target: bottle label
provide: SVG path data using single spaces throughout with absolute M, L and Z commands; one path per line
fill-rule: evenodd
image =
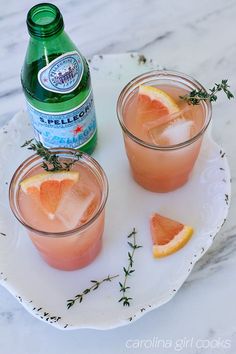
M 91 140 L 96 131 L 96 118 L 92 90 L 87 97 L 80 105 L 69 111 L 55 113 L 42 111 L 35 108 L 27 101 L 27 106 L 31 121 L 35 134 L 35 138 L 43 143 L 43 145 L 49 148 L 58 147 L 80 148 Z
M 52 61 L 46 66 L 41 69 L 38 73 L 38 80 L 40 84 L 44 89 L 54 92 L 64 94 L 71 92 L 78 86 L 81 80 L 83 74 L 84 68 L 82 59 L 78 52 L 74 51 L 73 52 L 69 52 L 58 57 Z

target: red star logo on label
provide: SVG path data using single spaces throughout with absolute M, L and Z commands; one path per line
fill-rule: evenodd
M 83 131 L 83 127 L 79 125 L 73 130 L 74 135 L 75 135 Z

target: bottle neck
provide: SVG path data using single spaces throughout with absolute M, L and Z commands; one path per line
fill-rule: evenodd
M 64 28 L 61 29 L 61 30 L 52 35 L 45 37 L 39 37 L 30 35 L 30 43 L 34 43 L 38 45 L 39 46 L 49 46 L 54 43 L 57 43 L 62 41 L 67 40 L 68 37 L 65 31 L 64 32 Z
M 26 56 L 26 65 L 41 59 L 46 65 L 56 57 L 57 57 L 68 52 L 78 51 L 76 47 L 64 31 L 64 25 L 62 16 L 59 9 L 55 5 L 48 3 L 40 3 L 29 10 L 27 17 L 27 25 L 30 36 L 30 40 Z
M 57 33 L 52 36 L 44 38 L 34 37 L 30 37 L 29 45 L 27 51 L 26 58 L 27 64 L 37 60 L 41 58 L 45 58 L 45 63 L 48 63 L 56 57 L 65 53 L 75 51 L 79 51 L 75 45 L 71 40 L 63 29 Z

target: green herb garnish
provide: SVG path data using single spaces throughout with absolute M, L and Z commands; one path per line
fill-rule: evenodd
M 201 101 L 205 101 L 208 100 L 211 102 L 215 102 L 217 99 L 217 93 L 221 91 L 223 91 L 226 95 L 229 100 L 234 97 L 233 93 L 229 90 L 228 80 L 222 80 L 220 84 L 215 84 L 212 89 L 209 89 L 209 92 L 202 90 L 203 89 L 197 90 L 192 90 L 190 93 L 183 96 L 179 96 L 182 100 L 186 101 L 189 105 L 198 105 Z
M 43 158 L 42 168 L 47 171 L 49 172 L 64 171 L 69 171 L 76 161 L 78 161 L 82 154 L 81 152 L 76 152 L 70 162 L 60 162 L 59 157 L 55 154 L 53 154 L 50 150 L 45 147 L 44 147 L 42 143 L 33 139 L 27 141 L 20 147 L 26 147 L 30 150 L 32 150 L 36 152 L 39 156 Z
M 108 276 L 100 281 L 95 280 L 91 280 L 92 286 L 88 288 L 85 289 L 82 293 L 78 294 L 72 299 L 67 300 L 67 310 L 75 304 L 75 302 L 79 301 L 80 304 L 83 300 L 84 296 L 91 292 L 92 291 L 96 290 L 101 284 L 108 281 L 110 282 L 115 278 L 119 276 L 120 275 L 116 275 L 112 276 L 108 275 Z
M 133 231 L 127 236 L 129 240 L 132 236 L 132 242 L 128 241 L 128 245 L 132 248 L 132 253 L 128 252 L 128 267 L 123 267 L 124 277 L 124 281 L 123 283 L 119 282 L 120 288 L 120 292 L 122 292 L 122 296 L 119 300 L 119 302 L 123 302 L 123 306 L 130 306 L 130 300 L 132 300 L 132 298 L 127 296 L 127 290 L 131 288 L 127 285 L 128 276 L 132 276 L 130 275 L 136 270 L 133 268 L 134 262 L 134 256 L 135 250 L 142 247 L 142 246 L 136 244 L 136 233 L 137 233 L 135 228 L 133 228 Z
M 133 298 L 126 296 L 127 291 L 131 287 L 127 286 L 127 282 L 128 276 L 130 276 L 135 270 L 133 269 L 134 259 L 134 254 L 135 250 L 142 247 L 142 246 L 136 244 L 136 231 L 134 227 L 132 231 L 128 236 L 127 236 L 129 240 L 132 236 L 132 242 L 128 241 L 128 245 L 132 248 L 132 252 L 128 252 L 128 264 L 127 268 L 123 267 L 124 275 L 124 280 L 123 285 L 120 281 L 119 283 L 120 287 L 120 291 L 121 291 L 123 296 L 119 299 L 119 302 L 123 302 L 123 306 L 130 306 L 130 301 Z M 110 282 L 115 278 L 119 276 L 119 274 L 111 276 L 109 275 L 105 278 L 99 281 L 95 280 L 91 280 L 92 285 L 84 290 L 84 291 L 76 295 L 74 298 L 67 300 L 67 309 L 69 309 L 77 302 L 81 303 L 83 300 L 85 295 L 89 294 L 90 292 L 96 290 L 103 283 L 108 281 Z

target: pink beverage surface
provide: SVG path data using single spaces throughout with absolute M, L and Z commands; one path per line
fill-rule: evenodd
M 44 212 L 40 205 L 36 202 L 20 188 L 19 191 L 19 206 L 22 216 L 27 224 L 38 230 L 49 232 L 61 232 L 71 230 L 82 225 L 90 220 L 99 208 L 102 196 L 101 188 L 94 173 L 86 166 L 82 163 L 78 162 L 70 171 L 79 171 L 79 179 L 72 188 L 68 190 L 62 198 L 58 207 L 55 213 L 55 217 L 52 219 Z M 30 230 L 29 234 L 33 242 L 47 263 L 56 268 L 67 270 L 78 269 L 90 263 L 96 256 L 101 248 L 101 242 L 104 225 L 104 212 L 102 212 L 90 226 L 83 231 L 72 233 L 69 235 L 61 237 L 53 236 L 55 237 L 41 235 Z M 29 177 L 44 172 L 41 167 L 37 167 L 25 177 Z
M 124 122 L 129 131 L 142 140 L 153 145 L 164 146 L 174 145 L 188 140 L 197 134 L 201 129 L 204 123 L 204 112 L 201 105 L 195 106 L 189 105 L 178 97 L 187 93 L 187 90 L 173 86 L 162 85 L 157 87 L 169 95 L 175 101 L 179 108 L 179 112 L 177 111 L 171 114 L 162 111 L 162 106 L 157 116 L 153 115 L 146 105 L 144 110 L 140 111 L 140 98 L 137 91 L 131 96 L 126 104 L 124 111 Z M 195 142 L 185 147 L 172 151 L 160 151 L 146 148 L 136 143 L 124 134 L 124 138 L 127 154 L 134 179 L 146 189 L 157 192 L 166 192 L 177 188 L 186 183 L 198 155 L 202 139 L 200 138 Z
M 180 111 L 169 115 L 161 113 L 161 117 L 155 116 L 146 118 L 145 113 L 142 113 L 143 117 L 138 117 L 138 102 L 139 98 L 138 91 L 133 95 L 130 98 L 126 105 L 124 113 L 124 121 L 128 129 L 136 136 L 146 142 L 162 146 L 171 145 L 182 142 L 189 139 L 198 133 L 202 127 L 204 122 L 204 115 L 202 105 L 189 105 L 184 101 L 179 98 L 179 96 L 183 96 L 189 92 L 179 87 L 162 85 L 157 87 L 165 92 L 175 101 L 178 106 Z M 169 142 L 167 139 L 162 139 L 168 132 L 170 136 Z M 174 131 L 175 125 L 178 128 L 179 137 Z M 188 123 L 186 124 L 181 124 L 184 128 L 179 130 L 180 124 L 178 123 Z M 173 141 L 171 141 L 171 130 L 173 131 Z M 159 124 L 159 119 L 163 123 Z M 185 133 L 182 136 L 181 133 Z

